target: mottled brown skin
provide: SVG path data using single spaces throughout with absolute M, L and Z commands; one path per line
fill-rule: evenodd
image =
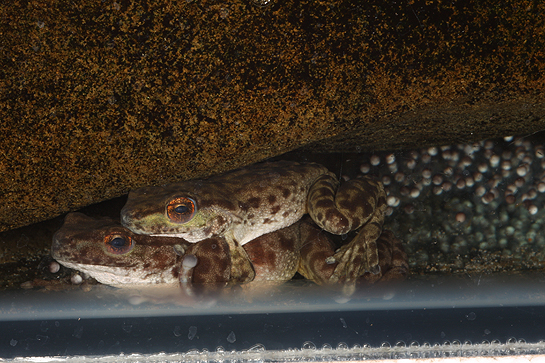
M 331 278 L 331 282 L 343 281 L 345 285 L 345 294 L 350 295 L 354 292 L 356 279 L 368 272 L 379 276 L 380 268 L 377 241 L 382 232 L 382 228 L 386 206 L 385 194 L 382 183 L 368 178 L 353 179 L 341 184 L 333 175 L 322 175 L 314 184 L 310 191 L 308 198 L 308 209 L 311 217 L 321 228 L 336 234 L 344 234 L 354 230 L 360 229 L 356 237 L 346 245 L 342 246 L 334 255 L 334 259 L 338 264 Z
M 176 284 L 178 280 L 178 265 L 182 259 L 173 247 L 171 238 L 166 244 L 163 238 L 159 238 L 135 234 L 108 218 L 96 219 L 87 216 L 81 213 L 69 213 L 66 217 L 62 228 L 54 234 L 51 251 L 52 257 L 64 266 L 87 273 L 102 283 L 114 286 L 132 284 Z M 104 239 L 111 234 L 132 238 L 135 243 L 130 253 L 116 255 L 109 252 L 105 247 Z M 177 251 L 184 250 L 192 245 L 182 240 L 178 240 Z
M 151 237 L 143 235 L 136 235 L 109 219 L 94 219 L 79 213 L 69 213 L 66 218 L 63 227 L 55 234 L 52 247 L 52 256 L 61 264 L 87 273 L 102 283 L 117 286 L 172 284 L 180 284 L 185 295 L 202 296 L 217 292 L 219 287 L 239 283 L 238 279 L 232 277 L 232 269 L 229 246 L 223 238 L 209 238 L 197 243 L 190 244 L 180 239 L 175 246 L 164 244 L 161 237 Z M 254 283 L 266 281 L 282 282 L 291 279 L 296 272 L 320 285 L 329 284 L 336 265 L 326 263 L 327 257 L 334 255 L 333 246 L 326 234 L 304 220 L 289 227 L 259 237 L 243 246 L 255 271 Z M 381 270 L 378 274 L 364 274 L 362 279 L 370 282 L 404 276 L 408 270 L 406 256 L 400 243 L 391 232 L 385 231 L 377 241 Z M 104 239 L 111 234 L 131 237 L 135 245 L 128 253 L 113 255 L 104 249 Z M 184 260 L 189 256 L 196 256 L 197 264 L 188 268 L 184 268 Z M 110 276 L 105 276 L 105 272 L 110 268 Z
M 230 247 L 232 264 L 237 267 L 235 271 L 248 272 L 252 268 L 246 252 L 242 246 L 260 236 L 294 224 L 307 212 L 322 229 L 335 234 L 342 234 L 359 229 L 359 235 L 329 259 L 330 263 L 339 262 L 331 278 L 332 282 L 341 281 L 353 286 L 345 291 L 350 294 L 357 278 L 367 271 L 378 274 L 379 270 L 376 241 L 381 232 L 386 204 L 382 184 L 368 178 L 356 179 L 340 185 L 334 175 L 321 165 L 314 163 L 281 162 L 257 164 L 203 180 L 192 180 L 159 187 L 147 187 L 131 191 L 127 203 L 121 212 L 122 224 L 134 232 L 152 235 L 181 237 L 190 242 L 195 242 L 214 236 L 224 237 Z M 170 207 L 174 201 L 187 198 L 194 201 L 194 213 L 189 217 L 172 218 Z M 249 282 L 254 276 L 246 273 Z M 238 276 L 238 281 L 244 282 L 243 276 Z

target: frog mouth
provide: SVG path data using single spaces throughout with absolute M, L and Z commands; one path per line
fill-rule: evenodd
M 196 243 L 202 240 L 204 238 L 191 238 L 193 237 L 187 234 L 173 233 L 171 234 L 150 234 L 151 237 L 167 237 L 183 239 L 185 241 L 189 243 Z
M 139 269 L 134 267 L 126 268 L 128 267 L 110 266 L 98 265 L 75 263 L 58 259 L 57 262 L 68 268 L 69 268 L 79 271 L 92 277 L 100 283 L 112 286 L 119 287 L 139 285 L 176 284 L 179 282 L 173 275 L 168 273 L 168 269 L 159 273 L 152 273 L 148 270 L 144 269 Z

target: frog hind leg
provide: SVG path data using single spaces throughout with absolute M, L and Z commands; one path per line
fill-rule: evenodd
M 404 250 L 403 245 L 400 239 L 396 238 L 392 231 L 384 230 L 383 232 L 377 241 L 377 246 L 379 250 L 379 254 L 381 270 L 381 274 L 380 281 L 386 281 L 404 279 L 407 275 L 409 271 L 408 257 Z M 376 278 L 374 275 L 372 278 Z
M 305 278 L 313 281 L 319 285 L 329 284 L 329 280 L 333 273 L 336 265 L 335 263 L 327 263 L 328 259 L 334 254 L 334 246 L 327 236 L 321 231 L 305 222 L 301 222 L 300 227 L 300 237 L 301 241 L 299 265 L 297 271 Z
M 275 282 L 279 283 L 290 280 L 297 272 L 299 260 L 299 254 L 298 245 L 300 239 L 298 225 L 299 221 L 297 224 L 263 235 L 245 244 L 243 247 L 252 263 L 255 273 L 255 277 L 254 281 L 266 281 L 270 283 Z
M 326 231 L 336 234 L 344 234 L 360 228 L 359 232 L 355 238 L 347 244 L 341 247 L 329 261 L 338 263 L 331 278 L 332 282 L 344 281 L 347 286 L 344 292 L 348 295 L 355 290 L 349 285 L 354 285 L 357 278 L 367 271 L 377 275 L 380 271 L 378 251 L 376 241 L 381 233 L 384 220 L 384 213 L 386 209 L 385 194 L 382 184 L 369 178 L 354 179 L 341 184 L 333 175 L 327 174 L 319 178 L 314 184 L 309 192 L 308 205 L 308 211 L 314 221 Z

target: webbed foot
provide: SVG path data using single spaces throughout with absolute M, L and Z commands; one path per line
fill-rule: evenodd
M 326 231 L 336 234 L 344 234 L 354 230 L 360 229 L 358 235 L 346 245 L 341 247 L 332 258 L 328 258 L 328 263 L 338 263 L 329 281 L 345 283 L 344 294 L 349 295 L 354 292 L 357 278 L 368 272 L 376 275 L 380 273 L 379 259 L 376 241 L 381 234 L 386 206 L 385 193 L 382 184 L 369 178 L 354 179 L 341 184 L 333 175 L 327 174 L 319 178 L 312 187 L 309 193 L 308 205 L 309 213 L 314 221 Z
M 343 287 L 342 291 L 344 295 L 349 296 L 353 294 L 355 290 L 355 286 L 358 278 L 366 273 L 370 273 L 373 275 L 381 275 L 381 267 L 379 264 L 379 259 L 376 242 L 371 242 L 359 241 L 357 237 L 347 245 L 341 247 L 333 256 L 333 258 L 325 262 L 334 263 L 338 263 L 330 279 L 330 282 L 337 283 L 342 283 Z

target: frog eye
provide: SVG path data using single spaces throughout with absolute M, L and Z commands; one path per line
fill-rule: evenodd
M 134 244 L 131 237 L 129 236 L 117 234 L 110 234 L 106 236 L 104 241 L 107 251 L 113 254 L 118 255 L 125 254 L 131 251 L 134 246 Z
M 190 198 L 184 197 L 177 197 L 170 201 L 167 207 L 167 214 L 169 218 L 172 222 L 179 223 L 185 223 L 191 220 L 195 213 L 196 209 L 196 205 L 194 200 Z

